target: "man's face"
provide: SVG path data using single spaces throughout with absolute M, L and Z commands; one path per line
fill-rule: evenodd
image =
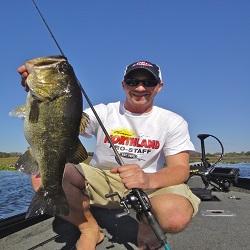
M 137 86 L 130 86 L 126 84 L 124 80 L 123 79 L 122 84 L 123 88 L 125 92 L 126 96 L 125 108 L 129 111 L 135 113 L 143 113 L 148 112 L 152 109 L 153 103 L 154 98 L 158 92 L 162 89 L 163 83 L 164 82 L 162 82 L 157 85 L 153 87 L 145 87 L 141 81 Z M 129 73 L 128 78 L 140 80 L 144 80 L 148 79 L 150 80 L 155 79 L 153 75 L 148 71 L 144 69 L 138 69 Z

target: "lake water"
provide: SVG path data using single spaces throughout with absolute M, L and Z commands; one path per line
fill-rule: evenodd
M 34 194 L 32 189 L 30 180 L 29 176 L 23 173 L 16 171 L 0 171 L 0 219 L 6 218 L 26 211 L 31 200 Z
M 16 171 L 0 171 L 0 220 L 26 211 L 34 194 L 32 189 L 30 180 L 29 176 L 20 172 Z M 239 164 L 218 164 L 217 167 L 225 167 L 240 168 L 240 177 L 250 178 L 250 163 L 241 163 Z

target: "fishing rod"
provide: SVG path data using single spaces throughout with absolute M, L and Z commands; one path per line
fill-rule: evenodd
M 163 247 L 167 250 L 171 250 L 167 242 L 165 234 L 153 212 L 151 210 L 151 206 L 150 201 L 146 194 L 140 189 L 135 188 L 124 198 L 122 197 L 116 192 L 108 194 L 104 197 L 109 198 L 116 195 L 120 198 L 120 204 L 124 206 L 125 212 L 116 216 L 118 218 L 129 214 L 129 208 L 133 208 L 136 212 L 140 214 L 144 214 L 148 222 L 155 234 L 158 240 L 159 240 L 163 243 Z M 82 86 L 79 80 L 77 79 L 78 84 L 84 96 L 95 116 L 105 135 L 111 147 L 115 154 L 115 158 L 117 162 L 121 167 L 124 163 L 112 140 L 100 118 L 90 100 L 88 96 Z M 52 32 L 43 16 L 34 0 L 32 1 L 36 8 L 39 14 L 47 28 L 51 36 L 60 52 L 62 56 L 66 57 Z

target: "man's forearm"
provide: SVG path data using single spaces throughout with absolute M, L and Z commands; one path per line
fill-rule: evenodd
M 182 165 L 177 165 L 175 166 L 167 167 L 162 169 L 155 173 L 149 174 L 148 173 L 149 181 L 149 189 L 153 189 L 160 188 L 168 186 L 177 185 L 185 182 L 187 179 L 189 175 L 189 167 Z

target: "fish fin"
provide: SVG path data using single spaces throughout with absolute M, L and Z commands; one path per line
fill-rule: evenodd
M 54 216 L 56 215 L 61 216 L 67 216 L 69 213 L 69 207 L 67 199 L 62 187 L 55 193 L 55 192 L 43 189 L 45 188 L 41 186 L 35 194 L 32 200 L 26 213 L 26 218 L 37 216 L 41 215 L 46 214 Z
M 29 148 L 17 161 L 15 165 L 16 170 L 17 170 L 30 175 L 31 174 L 35 174 L 39 173 L 39 168 L 38 164 L 33 157 Z
M 37 100 L 33 100 L 31 103 L 30 111 L 29 116 L 29 121 L 32 123 L 36 123 L 38 122 L 39 112 L 39 101 Z
M 10 112 L 9 111 L 9 116 L 16 116 L 21 119 L 24 119 L 25 117 L 26 108 L 26 104 L 23 105 L 18 107 L 14 109 Z
M 76 147 L 76 148 L 73 155 L 70 157 L 69 162 L 76 164 L 80 163 L 81 162 L 82 162 L 88 158 L 88 154 L 85 148 L 82 144 L 79 138 L 78 137 L 78 141 Z
M 85 129 L 87 125 L 89 122 L 89 116 L 84 112 L 82 112 L 82 116 L 80 125 L 79 130 L 79 134 L 83 134 L 85 131 Z

